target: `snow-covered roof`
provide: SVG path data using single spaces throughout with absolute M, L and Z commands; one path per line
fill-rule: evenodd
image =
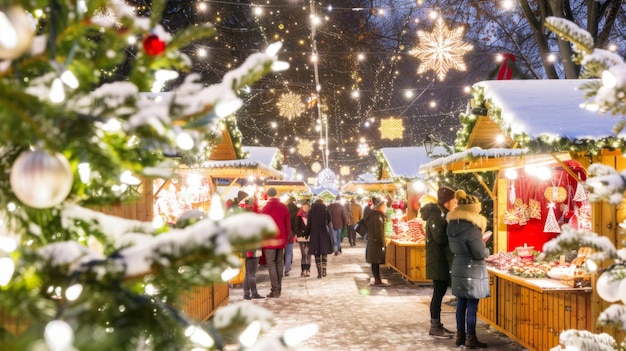
M 430 162 L 434 158 L 444 156 L 449 154 L 445 148 L 441 146 L 435 146 L 430 157 L 423 146 L 419 146 L 417 147 L 389 147 L 380 149 L 388 164 L 393 177 L 401 177 L 414 178 L 418 177 L 418 173 L 420 165 Z
M 469 149 L 436 159 L 421 165 L 419 168 L 420 173 L 425 173 L 432 169 L 441 168 L 446 168 L 446 166 L 452 163 L 470 158 L 490 158 L 512 156 L 520 156 L 527 153 L 526 149 L 493 148 L 486 150 L 478 147 L 474 147 Z
M 242 150 L 245 152 L 248 152 L 248 156 L 246 160 L 257 161 L 266 165 L 272 165 L 274 159 L 278 153 L 280 149 L 273 147 L 266 147 L 246 146 L 242 146 Z
M 579 79 L 562 80 L 556 79 L 552 80 L 495 80 L 478 82 L 474 86 L 484 87 L 485 98 L 490 100 L 503 111 L 501 115 L 507 126 L 510 126 L 514 135 L 524 132 L 533 138 L 543 135 L 566 137 L 572 140 L 588 138 L 597 139 L 613 135 L 612 130 L 617 121 L 615 117 L 599 114 L 580 107 L 585 100 L 583 91 L 578 90 L 578 86 L 591 80 Z

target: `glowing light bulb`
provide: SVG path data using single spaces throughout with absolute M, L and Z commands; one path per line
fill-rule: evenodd
M 49 99 L 54 103 L 59 103 L 65 100 L 65 93 L 62 80 L 59 78 L 55 78 L 52 83 L 51 88 L 49 95 Z
M 255 344 L 260 332 L 261 328 L 261 323 L 257 320 L 255 320 L 243 331 L 239 338 L 239 340 L 243 346 L 247 347 L 251 347 Z
M 70 301 L 74 301 L 79 298 L 83 290 L 83 288 L 81 284 L 73 284 L 66 289 L 65 294 L 66 298 Z
M 208 215 L 211 220 L 217 221 L 221 220 L 224 216 L 224 212 L 219 194 L 215 193 L 214 193 L 211 198 L 211 202 L 209 211 Z
M 83 163 L 78 164 L 78 171 L 79 177 L 82 183 L 87 185 L 90 181 L 91 172 L 90 168 L 90 164 L 86 162 L 81 162 Z
M 602 83 L 605 87 L 611 89 L 617 86 L 617 78 L 613 73 L 608 70 L 606 70 L 602 72 L 602 78 L 601 76 Z
M 12 252 L 16 249 L 18 244 L 16 240 L 14 238 L 6 236 L 0 236 L 0 250 L 1 250 L 8 253 Z
M 285 344 L 289 347 L 299 345 L 299 344 L 317 334 L 319 330 L 319 325 L 311 323 L 285 330 L 283 337 Z
M 222 271 L 221 277 L 224 282 L 228 282 L 239 274 L 240 270 L 239 268 L 234 268 L 228 267 L 223 273 Z
M 69 87 L 73 89 L 75 89 L 79 87 L 79 83 L 77 79 L 74 74 L 70 71 L 69 70 L 65 70 L 61 75 L 61 80 Z
M 230 115 L 238 110 L 243 106 L 243 102 L 240 98 L 230 99 L 225 101 L 221 101 L 217 104 L 215 108 L 215 112 L 219 117 L 224 118 Z
M 51 351 L 68 351 L 73 349 L 72 344 L 74 339 L 74 335 L 73 331 L 71 327 L 67 322 L 59 320 L 55 320 L 48 323 L 45 328 L 44 333 L 44 338 L 48 346 Z
M 194 146 L 195 143 L 191 135 L 185 132 L 180 132 L 182 133 L 179 133 L 176 139 L 176 142 L 178 146 L 179 147 L 183 150 L 191 150 Z
M 195 326 L 189 326 L 185 331 L 185 335 L 194 343 L 206 348 L 210 348 L 214 345 L 214 341 L 212 337 L 205 331 L 201 327 Z
M 9 257 L 4 257 L 0 258 L 0 286 L 6 286 L 10 281 L 13 275 L 15 269 L 15 265 L 13 260 Z

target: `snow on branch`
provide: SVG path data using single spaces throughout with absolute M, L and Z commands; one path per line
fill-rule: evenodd
M 545 23 L 547 28 L 556 32 L 563 38 L 573 43 L 574 45 L 574 50 L 578 52 L 591 53 L 594 46 L 594 40 L 590 33 L 580 28 L 573 22 L 563 18 L 555 17 L 546 17 Z
M 566 330 L 561 333 L 559 339 L 560 344 L 566 346 L 572 346 L 577 347 L 578 350 L 595 351 L 613 351 L 617 349 L 617 344 L 613 337 L 606 333 L 599 334 L 595 334 L 585 330 Z M 563 349 L 559 346 L 558 346 L 551 349 L 551 351 L 555 351 Z
M 228 217 L 218 222 L 205 219 L 183 229 L 173 229 L 163 234 L 152 236 L 154 229 L 147 223 L 119 218 L 84 209 L 77 206 L 64 218 L 81 218 L 73 216 L 81 215 L 83 219 L 94 220 L 102 224 L 103 232 L 110 237 L 115 244 L 123 246 L 110 257 L 120 266 L 125 268 L 125 276 L 129 278 L 149 274 L 154 267 L 168 267 L 173 263 L 193 259 L 200 255 L 223 256 L 226 261 L 233 251 L 250 249 L 258 247 L 262 239 L 273 235 L 277 230 L 276 224 L 269 215 L 250 213 L 242 213 Z M 38 250 L 38 254 L 53 266 L 66 266 L 70 273 L 83 270 L 87 267 L 92 267 L 94 261 L 105 260 L 105 256 L 76 242 L 69 241 L 47 245 Z M 105 229 L 111 229 L 107 233 Z

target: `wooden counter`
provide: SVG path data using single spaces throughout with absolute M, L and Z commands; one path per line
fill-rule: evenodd
M 426 258 L 425 243 L 405 242 L 391 240 L 387 243 L 386 256 L 386 264 L 397 271 L 411 282 L 429 283 L 432 281 L 426 278 Z
M 559 345 L 559 336 L 562 331 L 568 329 L 591 330 L 592 324 L 591 304 L 592 294 L 591 288 L 574 288 L 561 284 L 559 281 L 547 278 L 521 278 L 493 268 L 488 269 L 491 297 L 479 300 L 478 315 L 496 329 L 504 333 L 530 350 L 547 350 Z

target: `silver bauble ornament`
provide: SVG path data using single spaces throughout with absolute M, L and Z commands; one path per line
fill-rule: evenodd
M 19 200 L 29 206 L 36 208 L 46 208 L 54 206 L 62 202 L 70 192 L 73 184 L 73 175 L 69 163 L 65 157 L 60 153 L 52 154 L 40 149 L 33 151 L 24 152 L 17 158 L 12 167 L 10 177 L 10 182 L 11 188 Z
M 622 279 L 620 278 L 626 271 L 622 269 L 617 269 L 615 270 L 608 270 L 602 273 L 598 278 L 596 282 L 596 291 L 601 298 L 606 301 L 610 302 L 614 302 L 619 301 L 621 297 L 619 289 Z
M 33 19 L 21 6 L 15 5 L 10 7 L 0 6 L 0 59 L 14 59 L 21 56 L 30 49 L 34 37 L 35 23 Z

